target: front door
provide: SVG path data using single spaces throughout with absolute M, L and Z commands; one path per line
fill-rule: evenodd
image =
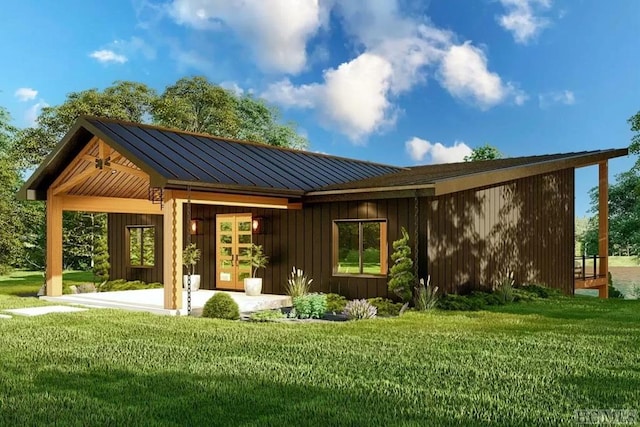
M 216 288 L 220 289 L 239 290 L 244 290 L 243 279 L 251 276 L 251 258 L 252 229 L 251 226 L 252 218 L 250 214 L 218 214 L 216 217 L 216 232 L 217 236 L 216 259 Z

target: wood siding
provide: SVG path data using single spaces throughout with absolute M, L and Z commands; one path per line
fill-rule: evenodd
M 108 243 L 110 259 L 110 279 L 140 280 L 148 283 L 155 282 L 163 283 L 163 270 L 162 266 L 163 254 L 163 248 L 162 244 L 163 234 L 163 215 L 137 214 L 108 214 Z M 128 266 L 128 257 L 127 226 L 155 226 L 155 263 L 153 267 L 132 267 Z
M 500 274 L 513 270 L 517 282 L 535 282 L 558 288 L 569 294 L 573 292 L 574 169 L 516 180 L 503 185 L 479 190 L 470 190 L 443 196 L 419 199 L 419 236 L 418 253 L 420 278 L 431 274 L 433 283 L 444 292 L 461 292 L 490 286 Z M 332 253 L 332 224 L 336 219 L 388 219 L 388 255 L 392 253 L 392 242 L 400 237 L 400 228 L 405 226 L 411 237 L 411 246 L 414 251 L 415 201 L 411 198 L 356 202 L 341 202 L 310 204 L 299 210 L 289 210 L 192 204 L 192 218 L 202 218 L 202 234 L 190 237 L 203 252 L 195 272 L 202 275 L 201 288 L 213 289 L 215 285 L 215 218 L 216 214 L 247 213 L 265 218 L 263 234 L 254 235 L 254 242 L 263 246 L 271 261 L 266 270 L 259 270 L 258 276 L 264 278 L 263 293 L 285 293 L 286 281 L 293 266 L 303 269 L 314 280 L 312 290 L 319 292 L 336 292 L 353 299 L 388 295 L 386 277 L 349 277 L 333 276 Z M 162 216 L 110 214 L 109 219 L 109 245 L 112 267 L 111 277 L 161 282 Z M 126 268 L 126 225 L 156 225 L 157 265 L 151 269 Z M 185 234 L 188 225 L 185 212 Z
M 573 269 L 574 255 L 574 169 L 567 169 L 562 171 L 516 180 L 503 185 L 479 190 L 470 190 L 428 199 L 426 208 L 428 235 L 428 270 L 433 282 L 446 292 L 463 292 L 469 289 L 490 288 L 496 279 L 510 271 L 514 272 L 516 283 L 537 283 L 560 289 L 567 294 L 572 294 L 574 287 Z

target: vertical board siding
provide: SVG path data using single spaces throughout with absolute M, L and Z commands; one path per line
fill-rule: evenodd
M 163 252 L 163 247 L 162 243 L 163 235 L 163 215 L 119 214 L 108 214 L 108 244 L 110 260 L 110 279 L 140 280 L 149 283 L 163 281 L 163 270 L 162 266 Z M 153 267 L 146 268 L 128 267 L 128 251 L 127 232 L 126 227 L 135 225 L 144 226 L 155 226 L 155 263 Z
M 479 190 L 471 190 L 428 199 L 426 216 L 428 248 L 428 271 L 432 278 L 432 282 L 446 292 L 463 292 L 473 289 L 490 288 L 495 281 L 509 272 L 513 272 L 517 283 L 537 283 L 560 289 L 567 294 L 573 293 L 574 215 L 574 169 L 567 170 L 516 180 L 503 185 Z
M 539 283 L 560 289 L 567 294 L 573 293 L 574 215 L 574 169 L 522 179 L 494 187 L 460 192 L 442 196 L 419 199 L 418 273 L 420 277 L 431 276 L 431 282 L 445 292 L 464 292 L 474 289 L 488 288 L 501 276 L 512 270 L 518 283 Z M 262 245 L 270 260 L 268 267 L 257 272 L 264 279 L 263 292 L 284 294 L 291 267 L 301 268 L 314 279 L 312 291 L 340 293 L 348 298 L 391 297 L 387 289 L 387 278 L 333 276 L 333 220 L 387 218 L 388 264 L 391 268 L 392 242 L 400 238 L 402 226 L 408 230 L 412 252 L 415 246 L 414 198 L 341 202 L 306 205 L 303 210 L 281 210 L 192 204 L 192 217 L 202 219 L 203 234 L 191 237 L 203 253 L 195 271 L 202 276 L 201 287 L 212 290 L 215 285 L 215 216 L 224 213 L 248 213 L 265 218 L 264 234 L 254 235 L 254 242 Z M 162 281 L 162 216 L 148 215 L 110 214 L 108 227 L 111 262 L 111 277 L 131 280 Z M 156 225 L 156 267 L 149 269 L 127 268 L 126 225 Z

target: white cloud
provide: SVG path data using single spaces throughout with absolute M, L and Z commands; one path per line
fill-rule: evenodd
M 89 56 L 95 59 L 99 62 L 104 63 L 119 63 L 121 64 L 127 62 L 127 57 L 123 55 L 115 53 L 113 50 L 105 49 L 97 50 L 91 53 Z
M 569 90 L 563 90 L 561 91 L 549 92 L 538 95 L 539 104 L 540 108 L 546 108 L 552 105 L 556 104 L 567 105 L 571 105 L 575 104 L 575 96 L 573 92 Z
M 511 32 L 514 38 L 517 43 L 525 44 L 537 36 L 543 29 L 549 25 L 549 20 L 539 14 L 551 6 L 551 0 L 500 0 L 500 2 L 506 10 L 506 13 L 498 17 L 498 22 L 504 29 Z
M 244 91 L 236 82 L 232 81 L 224 81 L 219 84 L 220 88 L 221 87 L 232 92 L 236 95 L 243 95 Z
M 526 95 L 515 87 L 513 83 L 504 83 L 499 75 L 487 69 L 487 58 L 482 50 L 467 42 L 463 44 L 451 46 L 441 64 L 439 72 L 441 84 L 455 97 L 475 103 L 482 109 L 488 109 L 504 101 L 513 96 L 515 104 L 520 105 L 526 101 Z
M 41 99 L 40 101 L 31 106 L 25 113 L 25 120 L 29 126 L 34 127 L 37 123 L 37 119 L 42 109 L 50 105 Z
M 306 44 L 308 39 L 314 35 L 322 25 L 327 16 L 317 0 L 281 0 L 259 1 L 227 0 L 174 0 L 170 7 L 170 14 L 178 23 L 202 30 L 223 31 L 233 31 L 251 48 L 260 66 L 265 70 L 288 73 L 298 73 L 305 67 L 307 59 Z
M 472 149 L 461 141 L 455 141 L 452 146 L 446 146 L 438 142 L 434 143 L 417 137 L 413 137 L 404 144 L 407 152 L 413 161 L 418 162 L 423 162 L 426 158 L 426 163 L 435 164 L 461 162 L 464 158 L 472 153 Z
M 32 88 L 24 87 L 20 88 L 15 91 L 14 96 L 19 99 L 18 100 L 23 102 L 32 100 L 36 98 L 38 94 L 38 91 Z

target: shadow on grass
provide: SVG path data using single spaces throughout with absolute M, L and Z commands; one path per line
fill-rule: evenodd
M 0 409 L 0 418 L 9 425 L 30 425 L 45 422 L 55 425 L 334 425 L 443 425 L 485 425 L 479 421 L 465 417 L 454 420 L 444 415 L 444 408 L 429 405 L 427 401 L 411 408 L 402 407 L 408 402 L 399 402 L 392 396 L 384 396 L 384 390 L 372 390 L 352 385 L 342 390 L 285 384 L 270 380 L 266 372 L 260 379 L 247 376 L 214 375 L 206 376 L 183 372 L 137 373 L 120 369 L 91 368 L 80 374 L 65 374 L 58 371 L 46 371 L 35 377 L 29 391 L 16 387 L 9 390 Z

